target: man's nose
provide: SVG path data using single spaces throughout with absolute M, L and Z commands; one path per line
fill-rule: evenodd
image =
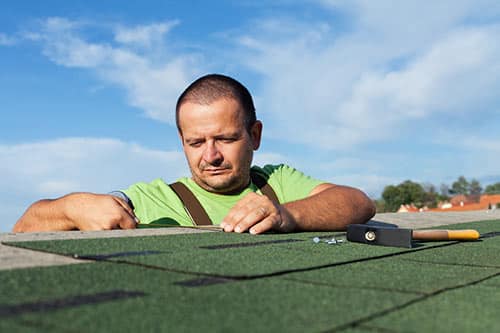
M 204 151 L 203 158 L 204 160 L 212 165 L 215 165 L 220 163 L 223 159 L 222 155 L 220 151 L 215 144 L 216 143 L 207 143 L 206 147 Z

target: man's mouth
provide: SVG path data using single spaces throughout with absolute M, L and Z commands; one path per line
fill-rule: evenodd
M 202 172 L 207 173 L 212 175 L 216 175 L 221 174 L 227 172 L 228 168 L 206 168 L 202 170 L 204 171 Z

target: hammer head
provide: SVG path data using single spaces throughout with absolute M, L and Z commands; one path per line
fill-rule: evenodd
M 367 225 L 363 224 L 352 224 L 347 227 L 347 240 L 354 242 L 377 245 L 412 248 L 412 229 L 403 229 L 391 227 Z

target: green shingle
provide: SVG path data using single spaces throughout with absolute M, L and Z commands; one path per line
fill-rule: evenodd
M 223 332 L 227 331 L 272 332 L 279 331 L 296 332 L 341 331 L 358 333 L 379 331 L 402 332 L 451 331 L 456 332 L 490 332 L 500 330 L 498 312 L 500 296 L 499 236 L 486 238 L 476 242 L 456 243 L 452 242 L 426 243 L 414 250 L 349 243 L 339 245 L 315 244 L 311 239 L 316 236 L 331 237 L 332 233 L 271 234 L 259 236 L 244 234 L 205 233 L 164 236 L 33 242 L 18 242 L 17 246 L 69 255 L 98 256 L 104 260 L 85 264 L 0 271 L 0 331 L 92 331 L 148 331 Z M 482 233 L 499 232 L 500 220 L 450 226 L 446 228 L 476 228 Z M 240 280 L 215 278 L 214 276 L 238 277 Z

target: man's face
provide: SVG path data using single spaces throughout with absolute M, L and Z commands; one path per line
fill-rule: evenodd
M 244 124 L 243 111 L 239 103 L 233 99 L 220 98 L 209 105 L 203 105 L 190 102 L 183 103 L 179 110 L 179 120 L 180 134 L 184 150 L 194 181 L 205 190 L 216 193 L 230 193 L 239 192 L 248 185 L 253 151 L 259 148 L 262 126 L 258 120 L 253 126 L 249 134 Z

